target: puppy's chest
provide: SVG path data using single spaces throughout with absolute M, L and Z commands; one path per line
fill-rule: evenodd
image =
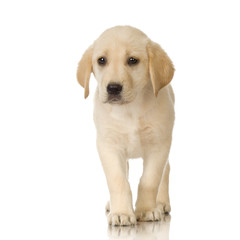
M 128 132 L 127 135 L 125 146 L 126 151 L 128 158 L 138 158 L 142 156 L 142 146 L 140 133 L 138 129 L 133 128 L 133 129 Z
M 126 119 L 119 125 L 120 135 L 121 135 L 120 139 L 120 144 L 122 144 L 123 145 L 126 152 L 128 158 L 138 158 L 142 156 L 142 147 L 141 134 L 139 122 L 137 119 Z
M 132 114 L 132 112 L 127 112 L 127 111 L 119 115 L 115 115 L 116 112 L 112 112 L 111 118 L 115 123 L 116 124 L 114 128 L 115 129 L 117 134 L 114 134 L 118 140 L 118 144 L 122 145 L 124 148 L 128 158 L 138 158 L 142 156 L 143 150 L 142 141 L 143 137 L 142 130 L 141 130 L 143 126 L 142 125 L 141 117 L 136 115 L 137 114 Z

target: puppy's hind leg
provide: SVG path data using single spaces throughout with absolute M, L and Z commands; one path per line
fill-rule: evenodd
M 110 201 L 107 201 L 105 208 L 106 213 L 109 213 L 110 211 Z

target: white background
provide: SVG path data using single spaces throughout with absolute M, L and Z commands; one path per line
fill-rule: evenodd
M 240 239 L 239 227 L 240 203 L 239 185 L 240 181 L 239 166 L 240 156 L 239 149 L 240 123 L 239 105 L 240 101 L 239 86 L 240 79 L 239 66 L 240 61 L 239 8 L 236 1 L 152 1 L 129 0 L 113 1 L 50 1 L 1 1 L 0 6 L 0 205 L 0 239 L 186 239 Z M 84 101 L 83 90 L 77 82 L 75 75 L 77 64 L 86 48 L 106 29 L 113 26 L 125 24 L 135 26 L 143 31 L 153 40 L 161 44 L 174 62 L 176 73 L 172 83 L 176 96 L 176 121 L 170 158 L 171 168 L 170 190 L 172 209 L 169 234 L 168 226 L 149 224 L 140 230 L 132 229 L 108 229 L 104 208 L 108 195 L 105 179 L 95 146 L 95 130 L 92 118 L 94 89 L 96 85 L 95 80 L 91 79 L 90 97 Z M 130 179 L 135 200 L 137 184 L 141 173 L 142 160 L 131 160 L 130 165 Z

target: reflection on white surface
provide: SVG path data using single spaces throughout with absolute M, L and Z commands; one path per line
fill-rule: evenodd
M 162 221 L 158 222 L 140 222 L 135 226 L 120 227 L 109 226 L 108 229 L 108 235 L 110 240 L 122 239 L 127 240 L 169 240 L 169 233 L 171 216 L 170 215 L 166 215 Z

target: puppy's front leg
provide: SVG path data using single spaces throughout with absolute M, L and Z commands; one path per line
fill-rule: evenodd
M 168 159 L 169 151 L 171 143 L 171 140 L 167 140 L 157 146 L 149 146 L 145 149 L 144 160 L 143 173 L 139 183 L 138 192 L 138 197 L 136 203 L 136 208 L 135 212 L 137 217 L 137 220 L 142 221 L 156 221 L 161 219 L 161 212 L 158 208 L 156 202 L 159 185 L 162 178 L 163 172 Z
M 129 183 L 127 179 L 127 161 L 122 154 L 119 149 L 113 147 L 112 144 L 105 144 L 101 141 L 102 142 L 98 141 L 97 146 L 98 144 L 98 150 L 99 154 L 103 167 L 105 173 L 110 194 L 110 212 L 108 216 L 108 223 L 111 225 L 132 225 L 136 223 L 136 219 L 134 213 L 132 205 L 132 196 Z
M 161 213 L 168 214 L 166 213 L 170 213 L 171 209 L 169 195 L 169 180 L 170 166 L 168 162 L 165 167 L 165 169 L 162 178 L 159 188 L 157 198 L 157 206 L 161 211 Z

